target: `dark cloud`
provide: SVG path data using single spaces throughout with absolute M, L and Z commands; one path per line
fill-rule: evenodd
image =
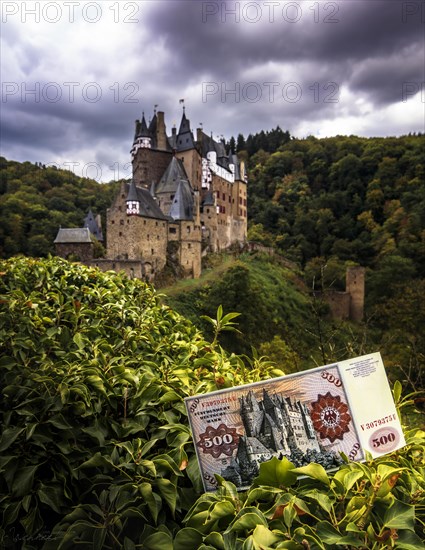
M 424 105 L 418 100 L 418 121 L 411 127 L 401 124 L 399 114 L 385 118 L 385 124 L 372 118 L 381 110 L 401 103 L 404 83 L 412 83 L 420 90 L 425 80 L 425 4 L 419 1 L 389 0 L 340 0 L 335 2 L 231 1 L 161 0 L 141 3 L 139 24 L 107 27 L 99 39 L 100 26 L 90 25 L 28 27 L 13 20 L 3 25 L 1 61 L 4 82 L 18 85 L 18 92 L 2 97 L 2 153 L 10 158 L 36 161 L 55 157 L 71 161 L 81 159 L 104 166 L 128 163 L 135 118 L 152 116 L 154 105 L 165 112 L 168 133 L 174 124 L 179 125 L 181 114 L 178 99 L 184 98 L 194 130 L 202 121 L 205 132 L 227 137 L 270 129 L 278 124 L 296 135 L 299 129 L 313 133 L 324 124 L 330 126 L 334 120 L 350 120 L 344 127 L 351 134 L 353 120 L 362 121 L 369 116 L 370 124 L 365 131 L 378 135 L 382 132 L 425 131 L 420 118 Z M 30 93 L 22 98 L 22 86 L 32 90 L 38 82 L 41 89 L 49 82 L 58 83 L 63 93 L 57 103 L 49 100 L 55 92 L 54 86 L 36 101 Z M 83 88 L 91 81 L 101 88 L 101 97 L 95 103 L 84 97 Z M 73 100 L 64 82 L 78 82 Z M 205 95 L 207 83 L 216 88 L 217 93 Z M 258 86 L 261 95 L 255 101 L 255 87 L 247 88 L 250 83 Z M 230 12 L 239 9 L 239 22 Z M 271 91 L 269 81 L 278 83 Z M 92 98 L 93 87 L 85 92 Z
M 313 6 L 300 2 L 280 2 L 281 6 L 298 5 L 300 10 L 288 9 L 282 13 L 280 6 L 271 11 L 272 2 L 226 2 L 203 2 L 188 1 L 168 3 L 166 17 L 160 2 L 157 10 L 151 13 L 148 20 L 153 36 L 162 38 L 173 51 L 175 71 L 172 76 L 180 83 L 197 75 L 201 77 L 207 74 L 221 81 L 238 80 L 241 73 L 247 66 L 264 64 L 271 61 L 291 63 L 314 62 L 320 67 L 328 65 L 333 71 L 332 80 L 342 84 L 349 79 L 359 63 L 364 67 L 363 78 L 356 78 L 357 87 L 362 82 L 366 91 L 370 88 L 378 93 L 375 99 L 377 103 L 394 100 L 394 94 L 379 93 L 379 88 L 365 78 L 369 62 L 372 68 L 371 77 L 375 81 L 375 61 L 395 57 L 397 64 L 392 67 L 392 82 L 396 81 L 398 90 L 406 77 L 419 81 L 423 76 L 424 54 L 424 26 L 419 16 L 413 13 L 420 2 L 350 0 L 342 2 L 315 2 Z M 250 4 L 259 6 L 261 16 L 257 23 L 250 23 L 248 17 L 255 20 L 255 15 L 249 16 L 249 11 L 244 12 L 243 6 Z M 382 79 L 382 89 L 388 85 L 388 79 Z M 239 14 L 239 22 L 236 22 L 232 10 Z M 406 74 L 406 62 L 411 70 Z

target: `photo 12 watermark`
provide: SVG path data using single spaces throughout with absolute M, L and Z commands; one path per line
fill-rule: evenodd
M 37 23 L 44 22 L 53 24 L 61 22 L 74 23 L 78 18 L 88 23 L 97 23 L 103 19 L 107 19 L 116 23 L 138 23 L 140 14 L 141 2 L 111 1 L 102 2 L 56 1 L 3 1 L 1 4 L 1 19 L 4 24 L 10 21 L 19 21 L 22 23 L 33 22 Z
M 252 24 L 261 22 L 266 23 L 296 23 L 304 19 L 309 19 L 315 23 L 339 23 L 338 15 L 340 7 L 337 2 L 328 2 L 318 1 L 311 3 L 307 6 L 301 2 L 285 2 L 274 0 L 276 1 L 266 1 L 260 2 L 256 1 L 242 2 L 206 1 L 201 3 L 201 17 L 202 23 L 218 22 L 223 23 L 239 23 L 243 22 Z
M 58 170 L 67 170 L 80 177 L 94 180 L 99 183 L 113 181 L 117 181 L 131 178 L 132 174 L 132 162 L 121 163 L 117 161 L 104 167 L 97 162 L 85 162 L 71 161 L 53 162 L 41 163 L 42 162 L 36 163 L 42 171 L 51 168 Z
M 111 100 L 115 103 L 139 103 L 141 99 L 138 95 L 140 91 L 139 85 L 135 82 L 127 82 L 122 84 L 116 81 L 112 84 L 102 85 L 96 82 L 89 82 L 85 83 L 77 82 L 49 82 L 45 83 L 37 82 L 14 82 L 2 82 L 1 91 L 1 102 L 6 103 L 17 99 L 23 103 L 39 103 L 43 102 L 50 103 L 56 103 L 61 102 L 74 103 L 79 100 L 89 103 L 97 103 L 103 100 Z
M 214 101 L 224 103 L 239 103 L 243 102 L 250 103 L 256 103 L 262 101 L 270 103 L 286 102 L 287 103 L 298 103 L 303 98 L 308 98 L 315 103 L 338 103 L 340 92 L 339 84 L 333 81 L 324 83 L 314 82 L 304 86 L 297 82 L 293 81 L 283 83 L 274 81 L 259 82 L 253 81 L 244 83 L 238 82 L 231 83 L 227 82 L 216 82 L 211 81 L 202 83 L 202 102 Z
M 418 95 L 418 97 L 422 103 L 425 103 L 425 82 L 404 82 L 402 85 L 402 102 L 405 103 L 410 99 Z
M 425 25 L 425 2 L 422 0 L 418 0 L 414 1 L 405 1 L 401 3 L 401 10 L 402 22 L 405 23 L 419 22 Z

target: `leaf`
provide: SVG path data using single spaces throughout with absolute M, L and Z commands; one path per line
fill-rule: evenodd
M 406 504 L 398 500 L 394 500 L 393 505 L 387 509 L 384 518 L 384 526 L 388 528 L 399 529 L 406 529 L 414 531 L 415 510 L 414 506 Z
M 317 523 L 316 528 L 317 534 L 321 540 L 325 545 L 338 545 L 345 546 L 350 545 L 356 548 L 364 547 L 364 542 L 359 540 L 351 533 L 345 536 L 344 536 L 334 527 L 327 521 L 322 521 Z
M 152 486 L 149 482 L 144 482 L 139 485 L 139 490 L 145 501 L 155 523 L 157 522 L 158 515 L 160 507 L 157 502 L 153 493 Z
M 402 385 L 399 380 L 396 380 L 393 387 L 393 392 L 394 402 L 397 404 L 400 400 L 400 399 L 402 392 Z
M 3 432 L 0 443 L 0 453 L 8 449 L 25 429 L 26 428 L 12 427 L 10 428 L 6 428 Z
M 360 470 L 354 470 L 348 472 L 343 479 L 343 483 L 345 491 L 348 493 L 353 486 L 357 481 L 363 477 L 363 472 Z
M 248 493 L 245 503 L 244 501 L 244 506 L 247 506 L 252 503 L 256 501 L 269 501 L 273 499 L 275 495 L 282 492 L 282 489 L 273 487 L 269 487 L 265 488 L 261 487 L 256 487 L 252 489 Z
M 151 535 L 150 535 L 143 539 L 143 550 L 173 550 L 173 543 L 171 538 L 169 534 L 159 531 Z
M 399 473 L 408 469 L 403 467 L 399 468 L 394 468 L 385 464 L 379 464 L 377 470 L 378 475 L 381 477 L 381 481 L 384 482 L 388 479 L 393 477 L 394 476 L 398 477 Z
M 164 478 L 158 478 L 156 481 L 157 486 L 161 495 L 168 505 L 171 511 L 173 518 L 175 512 L 177 497 L 177 489 L 175 485 L 169 480 Z
M 396 548 L 404 550 L 418 550 L 424 547 L 424 541 L 413 532 L 409 530 L 402 530 L 397 532 L 398 538 L 396 542 Z
M 39 465 L 28 466 L 18 469 L 12 484 L 12 494 L 16 497 L 21 497 L 25 495 L 31 491 L 33 485 L 34 477 L 36 471 Z
M 232 502 L 226 501 L 218 501 L 213 507 L 210 513 L 211 520 L 217 520 L 229 516 L 233 517 L 235 513 L 235 508 Z
M 109 469 L 114 468 L 112 461 L 111 461 L 103 456 L 102 456 L 100 452 L 96 452 L 92 457 L 81 464 L 79 465 L 77 469 L 91 468 L 96 467 L 105 467 Z
M 62 509 L 65 499 L 63 490 L 60 486 L 56 485 L 51 485 L 47 486 L 41 483 L 41 488 L 37 492 L 40 501 L 47 505 L 57 513 L 62 513 Z
M 254 530 L 252 536 L 255 548 L 261 549 L 265 550 L 278 542 L 279 542 L 284 538 L 275 534 L 266 527 L 262 525 L 257 525 Z
M 226 530 L 224 534 L 234 531 L 250 531 L 258 525 L 268 526 L 267 520 L 261 512 L 261 511 L 254 507 L 247 507 L 240 511 L 232 522 Z
M 73 341 L 77 346 L 80 350 L 84 348 L 85 344 L 84 340 L 81 334 L 82 333 L 76 333 L 73 338 Z
M 225 550 L 226 546 L 225 545 L 224 539 L 222 534 L 218 532 L 213 532 L 209 534 L 204 538 L 204 542 L 206 545 L 210 545 L 214 548 L 218 550 Z
M 315 501 L 328 513 L 329 513 L 332 507 L 333 503 L 327 494 L 321 492 L 316 489 L 309 491 L 302 494 L 303 498 L 309 498 Z
M 174 539 L 174 550 L 198 550 L 203 540 L 203 535 L 197 530 L 191 527 L 184 527 L 183 529 L 179 530 L 177 534 Z
M 274 456 L 271 460 L 261 463 L 259 474 L 254 480 L 253 485 L 261 485 L 281 488 L 293 485 L 297 481 L 297 476 L 292 472 L 296 471 L 294 466 L 288 459 L 284 458 L 281 461 Z
M 325 470 L 321 465 L 315 463 L 311 463 L 305 466 L 293 469 L 292 472 L 310 477 L 315 479 L 319 481 L 328 486 L 330 486 L 330 480 Z

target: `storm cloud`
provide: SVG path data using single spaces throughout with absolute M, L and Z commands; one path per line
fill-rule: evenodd
M 232 1 L 161 0 L 153 2 L 54 2 L 2 2 L 2 86 L 1 118 L 2 128 L 1 154 L 11 159 L 61 163 L 79 163 L 75 171 L 89 163 L 98 163 L 102 168 L 101 180 L 127 174 L 135 118 L 151 117 L 155 107 L 164 111 L 168 131 L 180 122 L 182 98 L 193 129 L 201 125 L 207 133 L 228 138 L 279 126 L 296 137 L 347 134 L 374 136 L 396 135 L 425 131 L 425 4 L 420 1 L 389 0 L 289 1 Z

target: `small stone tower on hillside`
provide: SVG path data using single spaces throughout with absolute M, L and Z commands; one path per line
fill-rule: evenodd
M 365 286 L 365 267 L 355 266 L 357 267 L 349 267 L 346 272 L 346 291 L 350 296 L 350 309 L 349 318 L 354 321 L 362 321 L 364 312 Z

